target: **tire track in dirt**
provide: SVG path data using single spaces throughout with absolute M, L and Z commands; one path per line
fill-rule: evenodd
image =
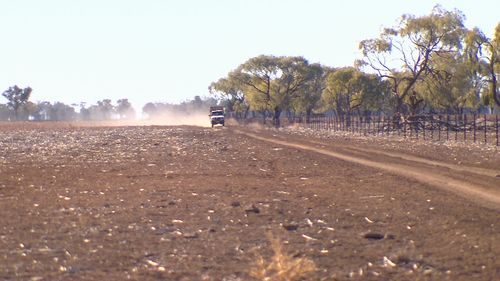
M 456 165 L 434 161 L 418 157 L 396 153 L 376 152 L 363 149 L 357 149 L 365 153 L 378 154 L 381 161 L 372 160 L 350 154 L 333 151 L 331 149 L 314 147 L 314 144 L 309 145 L 296 143 L 279 139 L 260 136 L 256 134 L 235 129 L 234 132 L 259 140 L 279 145 L 322 154 L 353 163 L 358 164 L 385 171 L 412 179 L 420 182 L 458 195 L 483 206 L 491 209 L 500 210 L 500 179 L 496 178 L 497 171 L 486 169 L 470 167 L 461 167 Z M 443 174 L 450 173 L 442 169 L 449 169 L 461 172 L 475 173 L 479 177 L 490 177 L 490 183 L 475 184 L 469 181 L 461 180 Z M 405 160 L 409 163 L 403 163 L 393 164 L 385 160 L 392 157 L 397 157 Z

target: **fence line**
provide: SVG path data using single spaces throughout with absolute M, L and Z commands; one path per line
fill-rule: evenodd
M 405 138 L 429 140 L 430 141 L 458 141 L 489 144 L 499 146 L 499 115 L 487 114 L 464 114 L 450 115 L 439 114 L 435 115 L 421 115 L 409 117 L 368 116 L 360 116 L 356 115 L 348 116 L 312 116 L 308 123 L 304 118 L 291 118 L 285 119 L 283 123 L 291 123 L 306 127 L 315 130 L 322 130 L 338 132 L 349 132 L 354 134 L 365 135 L 397 136 Z

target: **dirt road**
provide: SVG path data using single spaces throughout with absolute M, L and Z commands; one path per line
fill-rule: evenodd
M 286 252 L 297 258 L 310 258 L 318 269 L 303 280 L 495 280 L 500 274 L 500 242 L 498 199 L 500 158 L 496 150 L 442 146 L 424 146 L 412 143 L 315 135 L 309 132 L 262 130 L 257 131 L 239 127 L 219 128 L 142 126 L 138 127 L 80 127 L 59 125 L 55 127 L 31 128 L 0 127 L 0 280 L 252 280 L 249 272 L 260 254 L 267 258 L 272 255 L 268 233 L 279 236 Z
M 335 158 L 388 172 L 419 181 L 426 184 L 449 191 L 489 208 L 500 210 L 500 165 L 490 169 L 464 165 L 456 165 L 441 161 L 435 161 L 416 156 L 380 150 L 375 147 L 367 148 L 362 148 L 357 145 L 339 145 L 334 142 L 325 142 L 306 140 L 302 139 L 297 142 L 290 141 L 287 136 L 267 135 L 256 133 L 234 130 L 238 133 L 260 140 L 276 144 L 331 156 Z

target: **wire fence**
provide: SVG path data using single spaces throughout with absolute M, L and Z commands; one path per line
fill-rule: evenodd
M 448 141 L 481 143 L 499 146 L 499 129 L 500 123 L 498 114 L 460 114 L 456 115 L 420 115 L 408 117 L 400 116 L 359 116 L 355 115 L 349 116 L 312 116 L 307 122 L 305 118 L 287 118 L 284 124 L 297 124 L 315 130 L 320 130 L 348 132 L 355 134 L 381 136 L 396 136 L 406 138 L 419 139 L 433 141 Z

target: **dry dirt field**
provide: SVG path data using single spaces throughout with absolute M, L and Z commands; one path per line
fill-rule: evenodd
M 213 129 L 193 126 L 77 126 L 73 124 L 0 124 L 0 280 L 255 280 L 257 269 L 266 267 L 279 244 L 288 262 L 307 261 L 316 268 L 296 280 L 500 280 L 500 151 L 493 147 L 469 146 L 329 135 L 303 130 L 273 130 L 234 126 Z

